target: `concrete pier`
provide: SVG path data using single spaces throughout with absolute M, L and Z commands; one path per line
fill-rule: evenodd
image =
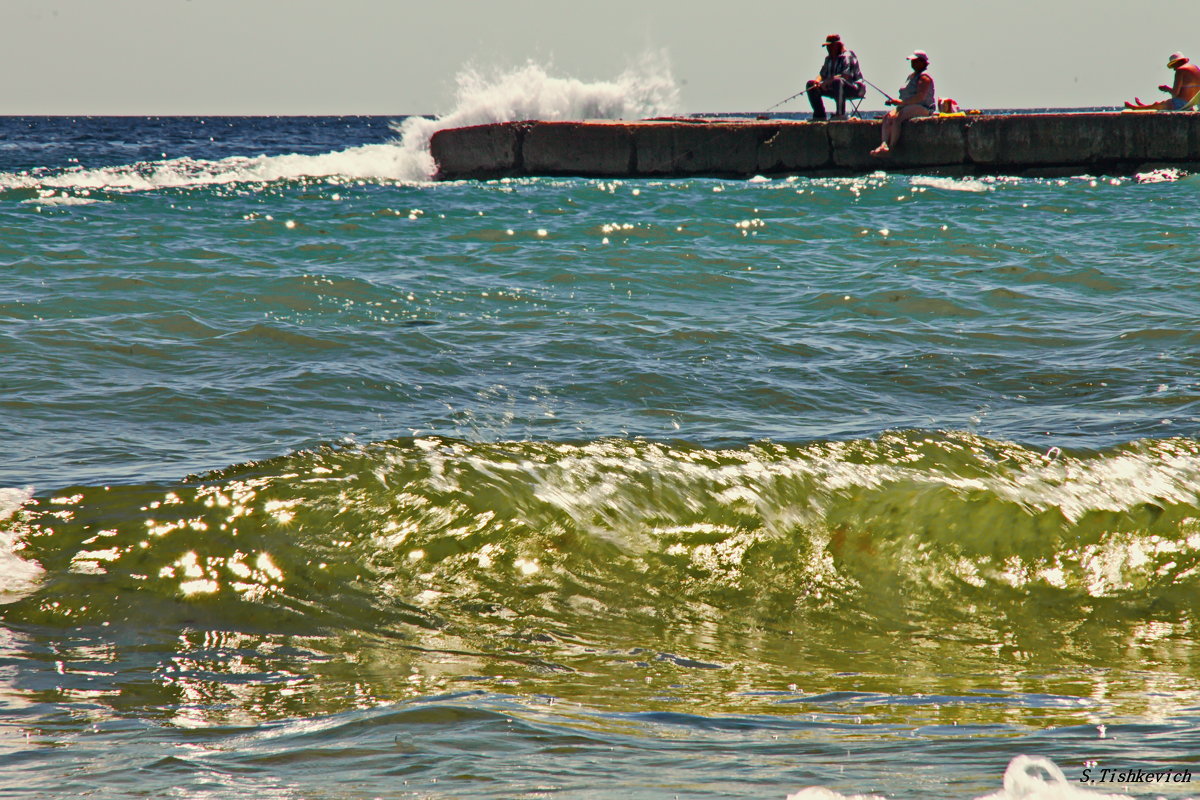
M 663 120 L 562 122 L 532 121 L 501 123 L 438 131 L 429 143 L 441 180 L 484 179 L 517 176 L 665 177 L 677 176 L 749 177 L 755 175 L 854 175 L 879 170 L 957 175 L 992 174 L 1016 175 L 1127 174 L 1170 165 L 1200 171 L 1200 113 L 1113 113 L 979 116 L 975 115 L 926 118 L 906 122 L 900 144 L 889 158 L 877 159 L 868 154 L 881 141 L 879 120 L 824 122 L 668 119 Z

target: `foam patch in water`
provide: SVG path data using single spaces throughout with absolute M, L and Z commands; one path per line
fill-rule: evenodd
M 35 563 L 22 559 L 18 554 L 23 546 L 18 533 L 4 528 L 6 522 L 31 496 L 30 491 L 8 488 L 0 489 L 0 603 L 11 602 L 30 593 L 34 590 L 43 571 L 41 567 Z
M 1179 180 L 1184 176 L 1184 172 L 1175 168 L 1163 168 L 1142 173 L 1138 173 L 1134 176 L 1136 183 L 1159 183 L 1174 182 Z
M 995 186 L 976 179 L 927 176 L 916 176 L 911 181 L 912 186 L 920 186 L 945 190 L 980 193 L 994 190 Z

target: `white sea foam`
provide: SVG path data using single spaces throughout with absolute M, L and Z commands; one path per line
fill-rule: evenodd
M 1127 795 L 1110 793 L 1097 789 L 1087 788 L 1067 778 L 1059 767 L 1047 758 L 1021 755 L 1012 760 L 1004 773 L 1002 789 L 981 797 L 976 800 L 1133 800 Z M 821 787 L 810 787 L 789 795 L 786 800 L 886 800 L 878 795 L 846 795 Z M 1100 774 L 1099 769 L 1091 769 L 1092 777 L 1095 781 Z
M 417 182 L 428 181 L 436 169 L 428 148 L 431 136 L 440 129 L 528 119 L 558 120 L 640 118 L 673 113 L 678 103 L 678 90 L 664 54 L 650 55 L 612 80 L 591 82 L 553 76 L 543 67 L 533 63 L 491 76 L 470 68 L 459 74 L 453 110 L 435 118 L 410 117 L 392 126 L 399 137 L 391 142 L 365 145 L 322 154 L 293 154 L 253 157 L 232 157 L 213 161 L 184 158 L 160 160 L 113 167 L 0 174 L 0 189 L 133 192 L 237 184 L 263 184 L 283 180 L 322 179 Z M 71 199 L 55 194 L 55 205 L 71 205 Z
M 787 800 L 887 800 L 879 795 L 843 795 L 835 791 L 819 787 L 810 787 L 787 796 Z
M 31 204 L 41 206 L 78 206 L 95 204 L 100 201 L 89 197 L 74 195 L 49 189 L 41 189 L 38 197 L 25 200 L 22 204 Z
M 994 185 L 990 185 L 979 180 L 964 178 L 957 178 L 930 176 L 917 176 L 911 179 L 911 184 L 915 186 L 921 186 L 952 191 L 977 192 L 985 192 L 994 190 Z
M 33 591 L 43 570 L 38 564 L 21 558 L 18 554 L 21 546 L 18 533 L 7 530 L 5 523 L 31 496 L 30 491 L 10 488 L 0 488 L 0 603 L 11 602 Z
M 1162 168 L 1141 173 L 1137 173 L 1134 178 L 1137 183 L 1157 183 L 1174 182 L 1179 180 L 1186 174 L 1181 170 L 1174 168 Z

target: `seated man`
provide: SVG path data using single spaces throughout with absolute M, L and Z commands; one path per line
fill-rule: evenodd
M 899 90 L 899 99 L 888 97 L 885 104 L 897 106 L 883 118 L 881 129 L 882 141 L 878 147 L 870 152 L 872 156 L 880 157 L 887 156 L 899 141 L 902 123 L 909 119 L 937 114 L 937 102 L 935 85 L 932 78 L 926 71 L 929 65 L 929 57 L 924 51 L 916 50 L 909 58 L 912 71 L 904 87 Z
M 1182 53 L 1176 52 L 1169 57 L 1167 66 L 1175 71 L 1175 79 L 1172 86 L 1160 85 L 1159 89 L 1170 94 L 1171 98 L 1148 105 L 1135 97 L 1134 101 L 1125 103 L 1126 109 L 1181 110 L 1200 90 L 1200 66 L 1191 63 Z
M 827 119 L 822 97 L 836 98 L 836 113 L 833 119 L 846 119 L 845 105 L 847 98 L 865 98 L 866 88 L 861 70 L 855 53 L 845 48 L 839 34 L 830 34 L 826 39 L 823 46 L 827 48 L 827 55 L 821 68 L 818 78 L 808 81 L 806 91 L 813 110 L 812 119 L 818 121 Z

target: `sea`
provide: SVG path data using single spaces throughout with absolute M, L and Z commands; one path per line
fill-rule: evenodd
M 438 128 L 503 119 L 639 118 L 677 111 L 671 82 L 635 76 L 588 84 L 529 66 L 492 78 L 469 75 L 440 117 L 0 117 L 0 798 L 345 800 L 415 798 L 1085 799 L 1200 796 L 1200 177 L 1175 170 L 1049 178 L 871 174 L 857 177 L 433 180 L 428 136 Z

